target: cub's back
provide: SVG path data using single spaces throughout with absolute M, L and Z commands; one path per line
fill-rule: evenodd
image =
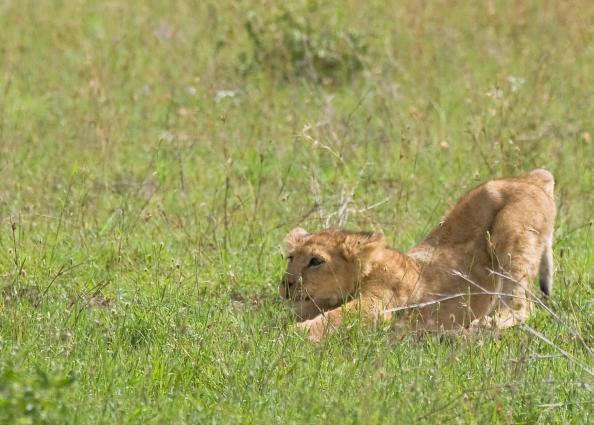
M 554 179 L 551 173 L 543 169 L 537 169 L 525 176 L 488 181 L 467 192 L 446 215 L 442 222 L 419 244 L 408 252 L 412 257 L 425 262 L 435 260 L 436 256 L 443 258 L 457 252 L 456 257 L 472 253 L 476 255 L 487 251 L 487 234 L 491 232 L 495 217 L 505 208 L 514 212 L 514 225 L 519 230 L 528 226 L 534 230 L 546 234 L 551 233 L 555 215 L 555 206 L 553 196 Z

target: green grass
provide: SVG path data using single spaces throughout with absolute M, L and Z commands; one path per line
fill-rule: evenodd
M 588 423 L 594 421 L 594 336 L 594 243 L 592 222 L 594 207 L 594 61 L 593 4 L 588 1 L 465 2 L 295 1 L 284 10 L 273 1 L 16 1 L 0 1 L 0 423 L 127 423 Z M 293 318 L 276 291 L 285 265 L 279 250 L 284 235 L 297 223 L 311 230 L 340 223 L 352 229 L 383 229 L 392 245 L 406 251 L 422 238 L 459 196 L 482 180 L 524 172 L 541 165 L 555 174 L 557 206 L 554 296 L 549 305 L 558 318 L 541 309 L 528 323 L 553 345 L 519 327 L 494 337 L 394 336 L 390 332 L 354 326 L 314 346 L 292 328 Z M 245 25 L 251 20 L 259 25 L 251 36 Z M 347 214 L 338 214 L 348 199 Z

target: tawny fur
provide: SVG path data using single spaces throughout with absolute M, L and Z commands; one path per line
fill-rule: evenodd
M 297 326 L 309 332 L 311 339 L 319 341 L 325 333 L 337 328 L 343 320 L 343 315 L 356 311 L 369 320 L 392 316 L 385 310 L 408 306 L 419 307 L 402 309 L 405 314 L 398 319 L 418 328 L 433 330 L 467 328 L 482 324 L 503 328 L 523 322 L 529 317 L 533 307 L 533 282 L 540 273 L 540 287 L 545 295 L 550 295 L 552 288 L 552 248 L 555 207 L 553 195 L 554 178 L 547 170 L 537 169 L 524 176 L 487 182 L 466 193 L 428 237 L 406 254 L 386 247 L 382 233 L 351 233 L 336 229 L 328 229 L 311 234 L 300 228 L 291 231 L 285 241 L 289 264 L 280 288 L 281 295 L 291 300 L 295 312 L 303 321 Z

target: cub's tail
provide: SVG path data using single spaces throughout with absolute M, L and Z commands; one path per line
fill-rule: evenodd
M 545 248 L 542 253 L 541 258 L 539 270 L 539 280 L 540 288 L 543 293 L 546 297 L 550 296 L 552 292 L 553 280 L 553 263 L 552 242 L 552 238 L 548 238 Z

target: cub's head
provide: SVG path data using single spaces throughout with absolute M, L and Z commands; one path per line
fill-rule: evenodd
M 287 236 L 285 242 L 285 252 L 288 262 L 287 270 L 280 285 L 280 295 L 291 301 L 295 313 L 303 320 L 312 318 L 324 311 L 336 308 L 355 295 L 362 278 L 369 272 L 369 262 L 375 251 L 384 247 L 384 238 L 382 233 L 355 233 L 334 229 L 328 229 L 311 234 L 301 228 L 295 228 Z

